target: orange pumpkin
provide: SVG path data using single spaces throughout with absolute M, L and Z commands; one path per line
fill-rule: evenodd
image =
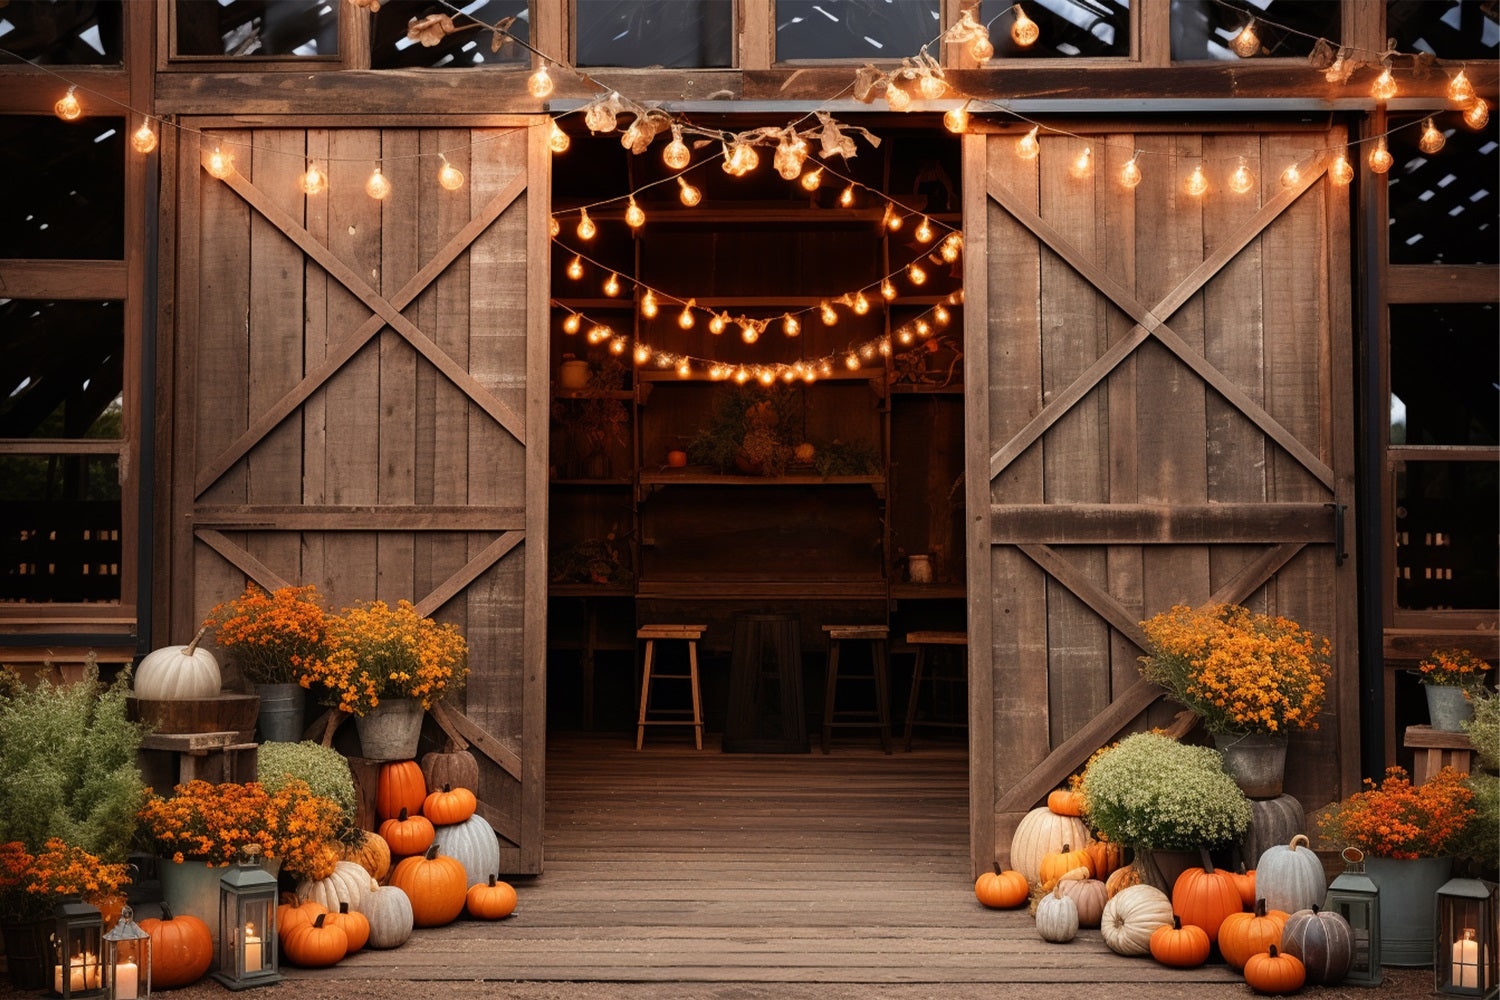
M 348 939 L 344 930 L 327 922 L 329 914 L 325 913 L 317 916 L 312 923 L 298 927 L 282 941 L 282 954 L 289 961 L 296 965 L 313 968 L 332 966 L 344 958 L 348 951 Z
M 1207 933 L 1211 941 L 1216 940 L 1222 921 L 1231 914 L 1242 912 L 1242 903 L 1239 891 L 1228 871 L 1215 869 L 1206 851 L 1200 851 L 1204 866 L 1186 869 L 1178 878 L 1172 890 L 1172 903 L 1174 911 L 1182 916 L 1184 922 L 1198 926 Z
M 1257 900 L 1256 885 L 1256 874 L 1255 870 L 1246 871 L 1242 862 L 1239 871 L 1231 875 L 1240 894 L 1244 909 L 1249 911 L 1254 909 Z
M 1080 795 L 1073 791 L 1065 789 L 1057 789 L 1050 793 L 1047 800 L 1047 807 L 1052 812 L 1059 815 L 1078 817 L 1083 814 L 1083 801 Z
M 435 829 L 431 820 L 421 815 L 410 815 L 404 806 L 395 818 L 385 820 L 381 825 L 379 834 L 388 844 L 393 854 L 403 856 L 419 855 L 431 846 L 435 838 Z
M 1101 839 L 1089 842 L 1084 849 L 1089 861 L 1092 877 L 1101 881 L 1107 878 L 1124 864 L 1124 847 L 1116 842 Z
M 161 906 L 162 917 L 141 919 L 139 927 L 150 936 L 151 944 L 151 973 L 153 987 L 168 988 L 186 986 L 202 978 L 207 972 L 214 958 L 214 946 L 210 930 L 204 921 L 193 915 L 175 916 L 165 902 Z
M 312 923 L 317 916 L 327 913 L 326 907 L 316 901 L 300 899 L 293 894 L 287 892 L 286 897 L 287 901 L 278 906 L 276 919 L 278 935 L 283 943 L 292 931 Z
M 477 810 L 477 798 L 469 788 L 455 787 L 445 784 L 441 790 L 432 792 L 426 796 L 422 807 L 423 815 L 430 819 L 434 825 L 452 825 L 466 822 Z
M 1254 911 L 1232 914 L 1225 918 L 1219 929 L 1218 943 L 1221 954 L 1227 963 L 1237 971 L 1242 971 L 1252 955 L 1267 951 L 1270 945 L 1281 945 L 1284 926 L 1289 916 L 1285 911 L 1267 910 L 1265 899 L 1259 899 Z
M 1163 924 L 1152 932 L 1149 943 L 1150 954 L 1161 964 L 1182 968 L 1192 968 L 1203 964 L 1208 958 L 1211 948 L 1210 938 L 1202 928 L 1191 924 L 1183 925 L 1180 915 L 1174 914 L 1172 925 Z
M 1256 992 L 1276 995 L 1292 993 L 1300 989 L 1306 981 L 1306 972 L 1303 963 L 1293 956 L 1282 953 L 1276 945 L 1271 945 L 1266 953 L 1255 954 L 1247 961 L 1244 971 L 1246 981 Z
M 392 864 L 391 851 L 387 842 L 375 832 L 362 831 L 362 838 L 357 845 L 343 849 L 343 858 L 361 865 L 377 881 L 383 879 L 388 873 Z
M 370 932 L 370 924 L 368 918 L 360 912 L 351 910 L 347 902 L 341 902 L 338 912 L 328 914 L 324 924 L 338 927 L 345 932 L 347 939 L 347 954 L 354 954 L 363 948 L 369 940 Z
M 468 885 L 466 869 L 457 859 L 440 854 L 438 846 L 434 844 L 423 855 L 405 858 L 396 865 L 391 877 L 391 885 L 401 889 L 409 897 L 415 926 L 440 926 L 451 922 L 464 910 Z
M 1013 870 L 1002 871 L 998 870 L 981 874 L 975 884 L 975 896 L 985 907 L 1006 909 L 1017 907 L 1027 902 L 1029 895 L 1029 886 L 1023 874 Z
M 1118 868 L 1106 878 L 1105 883 L 1108 896 L 1112 898 L 1124 889 L 1141 884 L 1141 872 L 1135 863 Z
M 420 814 L 426 795 L 425 779 L 420 766 L 416 761 L 393 761 L 382 765 L 377 779 L 376 804 L 377 815 L 383 820 L 397 817 L 403 808 L 410 814 Z
M 490 874 L 487 883 L 477 883 L 468 889 L 466 895 L 466 909 L 473 918 L 493 920 L 504 918 L 514 911 L 517 901 L 516 889 L 504 881 L 498 881 L 496 875 Z
M 1046 853 L 1042 856 L 1039 867 L 1040 882 L 1044 886 L 1053 884 L 1064 875 L 1076 868 L 1084 868 L 1086 877 L 1091 870 L 1087 854 L 1082 848 L 1074 850 L 1069 843 L 1064 843 L 1060 850 Z

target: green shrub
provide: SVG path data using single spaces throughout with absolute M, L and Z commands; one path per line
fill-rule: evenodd
M 357 794 L 347 760 L 338 752 L 311 740 L 292 743 L 268 742 L 260 746 L 257 760 L 258 780 L 268 791 L 273 793 L 292 780 L 302 780 L 315 795 L 329 799 L 338 805 L 344 820 L 336 833 L 341 841 L 353 842 L 360 832 L 356 822 Z
M 1137 733 L 1104 751 L 1089 765 L 1082 782 L 1089 824 L 1119 844 L 1163 850 L 1191 850 L 1201 847 L 1213 848 L 1240 840 L 1252 819 L 1249 802 L 1233 780 L 1222 770 L 1220 754 L 1210 748 L 1185 745 L 1157 733 Z

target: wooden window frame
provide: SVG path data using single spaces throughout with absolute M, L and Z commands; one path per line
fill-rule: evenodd
M 371 68 L 371 10 L 353 5 L 346 0 L 332 0 L 338 23 L 337 37 L 339 52 L 335 55 L 297 56 L 279 55 L 230 56 L 221 54 L 187 55 L 176 53 L 176 3 L 172 0 L 159 0 L 157 7 L 155 68 L 159 72 L 175 73 L 296 71 L 314 73 Z

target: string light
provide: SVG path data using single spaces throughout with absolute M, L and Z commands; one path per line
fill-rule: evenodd
M 918 89 L 921 96 L 927 100 L 936 100 L 942 97 L 948 88 L 946 82 L 940 77 L 929 71 L 924 71 L 918 82 Z
M 593 239 L 597 232 L 597 227 L 589 216 L 586 208 L 580 210 L 580 217 L 576 231 L 578 237 L 584 241 L 588 241 Z
M 815 192 L 821 185 L 823 173 L 823 168 L 819 167 L 806 173 L 801 176 L 800 183 L 803 189 L 809 192 Z
M 234 156 L 230 153 L 224 153 L 217 145 L 212 154 L 210 154 L 206 168 L 211 176 L 222 180 L 228 178 L 233 171 Z
M 61 119 L 67 121 L 74 121 L 82 115 L 82 106 L 75 95 L 76 85 L 70 85 L 65 95 L 54 104 L 54 113 Z
M 629 199 L 628 206 L 625 213 L 625 219 L 628 225 L 633 229 L 639 229 L 645 224 L 646 218 L 645 212 L 640 208 L 632 194 Z
M 610 339 L 612 331 L 605 326 L 596 324 L 588 330 L 587 339 L 590 344 L 597 344 L 602 343 Z
M 1232 191 L 1238 194 L 1244 194 L 1251 190 L 1255 183 L 1255 177 L 1242 157 L 1241 157 L 1229 180 L 1229 186 Z
M 549 229 L 550 237 L 555 239 L 560 233 L 560 221 L 554 216 L 549 218 Z
M 580 254 L 575 256 L 566 269 L 566 273 L 569 278 L 573 280 L 581 280 L 584 274 L 584 270 Z
M 720 335 L 724 330 L 729 320 L 727 312 L 722 312 L 713 315 L 710 320 L 708 328 L 710 333 L 714 335 Z
M 641 300 L 640 310 L 643 317 L 649 319 L 656 317 L 659 311 L 659 307 L 653 291 L 648 288 L 645 292 Z
M 927 279 L 926 271 L 918 264 L 914 262 L 907 267 L 907 276 L 913 285 L 919 286 L 925 283 Z
M 870 306 L 869 300 L 865 296 L 862 290 L 855 295 L 852 308 L 856 315 L 864 316 L 868 313 Z
M 994 48 L 987 31 L 983 26 L 978 26 L 980 34 L 974 39 L 970 46 L 970 56 L 982 66 L 994 55 Z
M 820 313 L 822 322 L 827 326 L 832 326 L 837 324 L 838 320 L 838 315 L 829 302 L 825 299 L 820 304 Z
M 1476 130 L 1481 129 L 1489 122 L 1489 105 L 1484 99 L 1476 96 L 1470 108 L 1465 111 L 1463 118 L 1466 124 L 1471 128 Z
M 839 200 L 841 207 L 848 208 L 853 205 L 855 195 L 854 186 L 851 182 L 842 192 Z
M 795 338 L 801 333 L 801 325 L 797 318 L 788 312 L 783 315 L 782 330 L 785 336 L 789 338 Z
M 1124 164 L 1121 170 L 1120 178 L 1122 185 L 1128 189 L 1134 189 L 1142 182 L 1142 174 L 1137 162 L 1141 151 L 1136 151 L 1134 155 Z
M 678 177 L 677 179 L 680 186 L 680 200 L 682 204 L 688 207 L 693 207 L 697 205 L 701 202 L 702 196 L 701 191 L 687 182 L 684 178 Z
M 544 62 L 528 79 L 528 89 L 532 97 L 540 99 L 548 96 L 554 91 L 554 83 L 547 71 L 547 67 Z
M 755 169 L 759 163 L 759 155 L 752 144 L 747 141 L 737 140 L 730 146 L 725 146 L 725 155 L 721 166 L 725 172 L 737 177 L 744 176 Z
M 365 185 L 365 191 L 372 199 L 383 200 L 391 193 L 392 186 L 382 173 L 381 168 L 376 166 Z
M 1015 7 L 1015 19 L 1010 31 L 1013 42 L 1020 47 L 1029 47 L 1037 41 L 1040 35 L 1039 25 L 1028 17 L 1018 3 Z
M 1436 129 L 1432 119 L 1428 118 L 1418 144 L 1421 151 L 1429 155 L 1438 153 L 1445 146 L 1446 139 L 1444 135 Z
M 908 109 L 912 101 L 911 95 L 891 81 L 886 87 L 886 98 L 892 111 L 904 111 Z
M 1206 193 L 1209 187 L 1207 179 L 1204 173 L 1203 166 L 1200 164 L 1195 166 L 1189 178 L 1186 189 L 1189 194 L 1196 197 L 1200 197 Z
M 1034 126 L 1023 136 L 1017 140 L 1016 147 L 1017 155 L 1026 160 L 1034 159 L 1039 154 L 1039 144 L 1037 138 L 1039 126 Z
M 851 352 L 844 358 L 845 367 L 849 370 L 853 371 L 858 370 L 861 366 L 861 360 L 858 354 Z
M 132 136 L 132 145 L 139 154 L 149 154 L 155 149 L 158 143 L 158 136 L 151 128 L 149 119 L 143 119 L 142 123 Z
M 739 324 L 743 342 L 747 344 L 753 344 L 757 342 L 760 332 L 758 325 L 751 321 L 747 320 L 741 320 Z
M 689 165 L 691 157 L 689 150 L 682 138 L 682 129 L 680 125 L 675 124 L 671 126 L 672 138 L 663 151 L 663 160 L 666 166 L 674 170 L 682 170 Z
M 326 176 L 315 163 L 310 162 L 307 169 L 302 175 L 299 182 L 300 188 L 305 195 L 313 196 L 325 191 L 327 184 Z
M 1474 99 L 1476 95 L 1474 90 L 1463 69 L 1450 79 L 1448 90 L 1448 99 L 1458 104 L 1465 104 Z
M 464 185 L 464 175 L 440 154 L 442 164 L 438 176 L 439 184 L 445 189 L 451 191 L 459 190 Z
M 1085 147 L 1071 165 L 1070 172 L 1073 177 L 1082 179 L 1091 173 L 1092 159 L 1091 147 Z
M 896 299 L 897 291 L 894 285 L 889 278 L 884 278 L 881 283 L 880 290 L 882 297 L 888 301 Z
M 1390 170 L 1394 160 L 1387 148 L 1386 138 L 1382 135 L 1378 140 L 1376 146 L 1370 153 L 1368 159 L 1369 168 L 1375 173 L 1383 174 Z
M 687 359 L 683 358 L 677 367 L 676 371 L 679 376 L 685 378 L 691 375 L 691 369 Z
M 945 128 L 952 134 L 963 134 L 969 126 L 969 113 L 968 108 L 971 101 L 967 99 L 962 106 L 948 110 L 944 115 L 943 120 Z
M 918 226 L 914 231 L 914 235 L 919 242 L 924 244 L 930 242 L 934 237 L 933 231 L 927 216 L 923 216 Z
M 962 235 L 957 232 L 951 232 L 944 240 L 938 250 L 943 260 L 949 263 L 956 261 L 962 249 L 963 243 Z
M 796 180 L 801 173 L 807 154 L 807 147 L 805 141 L 789 129 L 782 136 L 774 155 L 773 162 L 774 169 L 786 180 Z
M 581 326 L 581 314 L 574 312 L 570 312 L 563 322 L 563 330 L 568 334 L 576 334 Z
M 609 99 L 597 99 L 586 109 L 584 117 L 586 127 L 592 132 L 597 133 L 613 132 L 617 128 L 618 118 L 619 97 L 618 93 L 612 93 Z
M 1280 175 L 1279 180 L 1282 187 L 1286 189 L 1291 189 L 1297 187 L 1301 182 L 1301 175 L 1299 166 L 1294 163 L 1285 168 Z
M 1346 149 L 1342 148 L 1328 172 L 1336 184 L 1346 185 L 1353 181 L 1355 172 L 1348 158 Z
M 940 304 L 934 308 L 933 312 L 934 320 L 939 326 L 946 326 L 950 320 L 950 315 L 947 309 Z
M 649 347 L 643 344 L 637 344 L 633 353 L 633 360 L 638 365 L 642 365 L 649 361 L 651 357 L 651 351 Z
M 1385 103 L 1397 95 L 1397 87 L 1389 66 L 1385 66 L 1380 74 L 1372 85 L 1371 93 L 1375 100 Z
M 678 318 L 678 324 L 681 329 L 686 330 L 693 328 L 695 324 L 695 318 L 692 311 L 696 303 L 695 299 L 690 298 L 685 304 Z
M 885 228 L 892 232 L 898 231 L 902 228 L 904 221 L 902 216 L 894 210 L 894 204 L 888 201 L 885 215 L 883 220 Z
M 1255 30 L 1255 23 L 1253 17 L 1246 25 L 1230 42 L 1231 49 L 1242 58 L 1250 58 L 1258 54 L 1261 48 L 1261 43 Z
M 559 128 L 555 120 L 550 123 L 549 142 L 549 148 L 552 153 L 559 154 L 566 152 L 570 145 L 570 140 L 567 134 Z
M 605 295 L 611 297 L 616 297 L 620 292 L 621 288 L 617 273 L 611 271 L 610 275 L 603 288 Z

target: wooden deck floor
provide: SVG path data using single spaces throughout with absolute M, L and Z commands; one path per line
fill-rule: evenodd
M 1111 954 L 1095 930 L 1064 947 L 1041 942 L 1025 912 L 986 911 L 973 898 L 967 862 L 967 766 L 962 747 L 952 744 L 885 756 L 877 748 L 840 743 L 832 756 L 727 755 L 664 737 L 651 738 L 641 753 L 624 737 L 561 737 L 549 745 L 545 875 L 516 882 L 521 901 L 515 915 L 497 924 L 467 921 L 424 931 L 399 950 L 359 954 L 332 969 L 296 977 L 346 979 L 750 983 L 970 983 L 1111 982 L 1232 983 L 1236 979 L 1222 966 L 1185 972 Z

